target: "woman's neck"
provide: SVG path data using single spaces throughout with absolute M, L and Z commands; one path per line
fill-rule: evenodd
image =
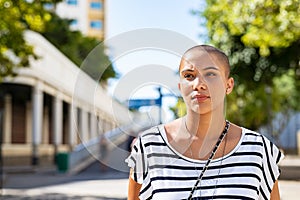
M 200 140 L 214 140 L 218 138 L 220 134 L 223 130 L 225 125 L 225 118 L 223 114 L 214 115 L 210 113 L 208 114 L 203 114 L 199 115 L 199 113 L 197 113 L 189 112 L 185 117 L 185 121 L 188 131 Z

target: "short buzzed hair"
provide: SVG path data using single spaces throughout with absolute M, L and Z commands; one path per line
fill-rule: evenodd
M 230 65 L 229 60 L 226 54 L 222 51 L 221 50 L 209 45 L 196 45 L 187 50 L 184 54 L 184 55 L 194 50 L 198 50 L 202 52 L 206 52 L 206 53 L 214 55 L 218 57 L 223 65 L 224 65 L 226 72 L 227 77 L 231 76 L 230 75 Z

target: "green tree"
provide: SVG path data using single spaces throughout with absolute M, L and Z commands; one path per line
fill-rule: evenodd
M 300 55 L 297 50 L 300 44 L 300 17 L 299 12 L 300 2 L 297 0 L 263 0 L 259 1 L 253 0 L 248 1 L 228 0 L 216 0 L 214 1 L 207 1 L 206 11 L 199 13 L 207 19 L 207 24 L 208 34 L 211 42 L 225 51 L 230 56 L 233 72 L 237 73 L 243 80 L 252 80 L 264 83 L 271 84 L 272 77 L 283 74 L 292 67 L 299 75 L 299 61 Z
M 0 26 L 0 82 L 4 76 L 16 75 L 16 69 L 20 67 L 24 67 L 28 66 L 29 62 L 28 57 L 32 56 L 36 57 L 33 52 L 33 48 L 27 44 L 23 38 L 23 34 L 24 30 L 29 29 L 40 32 L 44 30 L 45 21 L 49 21 L 51 17 L 50 14 L 43 9 L 43 4 L 47 2 L 51 2 L 51 0 L 46 1 L 40 0 L 33 1 L 17 0 L 0 0 L 0 19 L 1 17 Z
M 174 113 L 174 117 L 176 118 L 183 117 L 186 113 L 186 107 L 184 102 L 182 98 L 178 98 L 178 100 L 175 106 L 168 108 Z
M 299 104 L 293 102 L 299 102 L 300 76 L 300 55 L 299 51 L 300 47 L 300 2 L 297 0 L 251 0 L 247 1 L 231 0 L 207 0 L 205 10 L 195 12 L 206 19 L 209 42 L 225 51 L 230 59 L 233 75 L 236 81 L 236 89 L 232 95 L 228 98 L 228 105 L 229 109 L 228 114 L 229 118 L 246 125 L 251 128 L 255 129 L 271 121 L 276 112 L 285 113 L 299 109 Z M 279 90 L 278 86 L 285 89 Z
M 33 0 L 29 1 L 23 0 L 0 0 L 0 73 L 0 83 L 3 77 L 15 75 L 18 68 L 29 66 L 29 57 L 33 57 L 37 59 L 37 56 L 34 54 L 33 47 L 26 43 L 23 37 L 23 32 L 28 29 L 41 33 L 71 60 L 77 65 L 80 66 L 89 53 L 94 47 L 98 46 L 98 57 L 97 65 L 89 66 L 89 68 L 85 68 L 85 70 L 93 79 L 97 80 L 101 78 L 105 83 L 108 78 L 117 76 L 108 57 L 105 53 L 106 47 L 99 41 L 93 38 L 83 36 L 79 31 L 71 31 L 69 27 L 70 20 L 64 20 L 60 18 L 52 12 L 45 9 L 45 4 L 53 4 L 55 9 L 55 5 L 63 0 Z
M 42 33 L 45 37 L 78 66 L 95 80 L 98 81 L 100 78 L 100 81 L 106 82 L 108 78 L 116 77 L 117 75 L 108 57 L 105 53 L 106 48 L 103 43 L 94 38 L 84 36 L 78 31 L 74 31 L 70 30 L 69 26 L 72 20 L 68 19 L 62 19 L 55 14 L 53 12 L 51 15 L 51 20 L 46 23 L 45 29 Z M 89 55 L 94 48 L 96 48 L 96 53 Z M 87 61 L 84 60 L 88 57 Z M 85 63 L 82 62 L 85 61 Z

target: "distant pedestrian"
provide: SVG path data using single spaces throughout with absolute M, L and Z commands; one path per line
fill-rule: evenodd
M 232 91 L 234 87 L 234 81 L 230 74 L 230 66 L 227 56 L 220 50 L 208 45 L 199 45 L 187 50 L 181 60 L 179 67 L 179 74 L 180 78 L 178 86 L 187 108 L 187 115 L 168 123 L 156 126 L 146 131 L 139 136 L 134 145 L 131 154 L 127 160 L 130 170 L 128 200 L 143 199 L 244 199 L 264 199 L 279 200 L 278 179 L 280 172 L 277 163 L 284 157 L 277 147 L 261 134 L 236 125 L 226 120 L 225 111 L 225 99 Z

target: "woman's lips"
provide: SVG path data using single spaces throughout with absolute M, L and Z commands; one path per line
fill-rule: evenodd
M 199 95 L 195 95 L 192 97 L 194 100 L 198 100 L 196 101 L 200 103 L 205 101 L 210 98 L 208 95 L 205 95 L 201 94 Z

